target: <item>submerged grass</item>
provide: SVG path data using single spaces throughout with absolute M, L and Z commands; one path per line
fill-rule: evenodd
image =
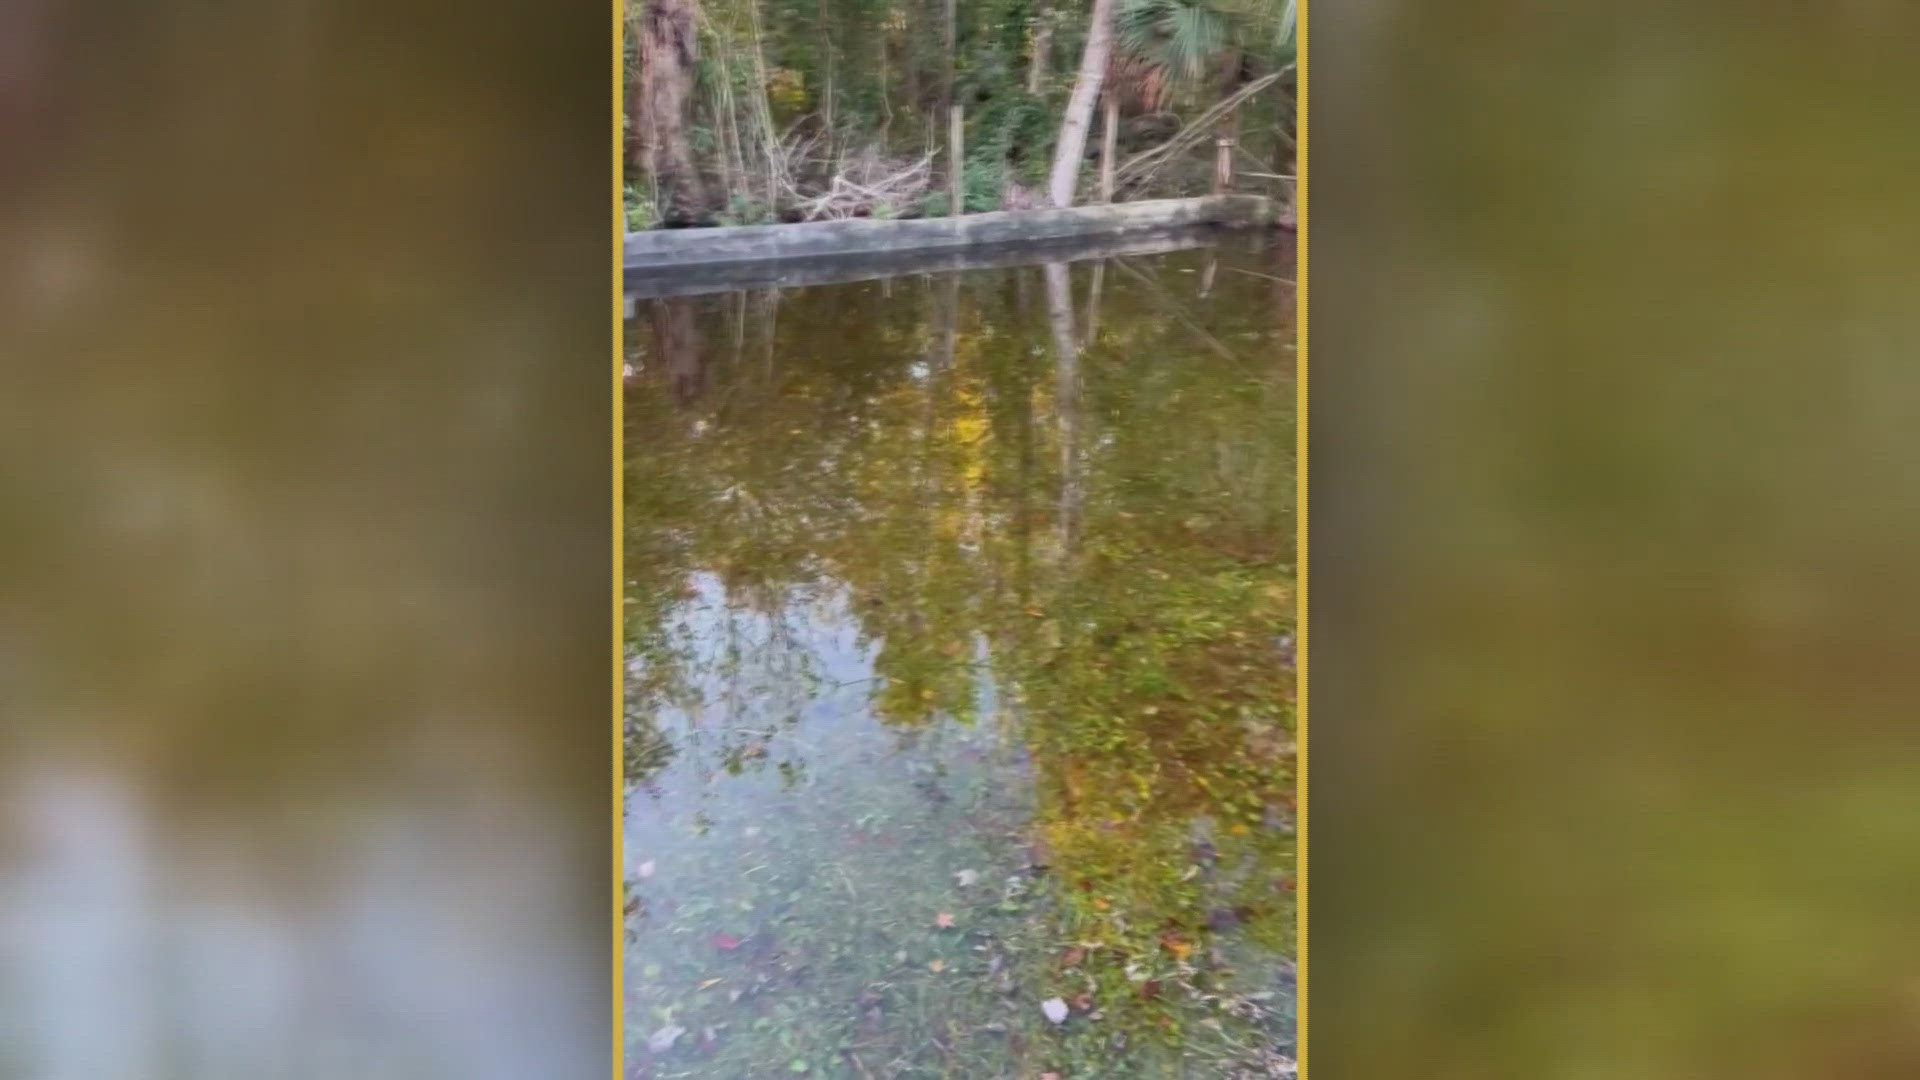
M 1284 334 L 1253 275 L 1216 275 L 1177 257 L 1145 265 L 1152 289 L 1115 278 L 1082 306 L 1099 326 L 1062 327 L 1033 270 L 822 289 L 777 298 L 723 298 L 698 313 L 702 337 L 662 332 L 636 360 L 651 376 L 631 393 L 629 537 L 629 1073 L 635 1077 L 1264 1077 L 1293 1075 L 1293 982 L 1291 391 L 1285 366 L 1271 363 Z

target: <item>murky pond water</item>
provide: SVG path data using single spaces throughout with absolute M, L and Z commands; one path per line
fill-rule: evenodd
M 627 1061 L 637 1077 L 1193 1077 L 1290 1075 L 1294 1046 L 1293 621 L 1294 385 L 1291 246 L 1268 235 L 1170 254 L 642 301 L 628 327 L 627 453 Z

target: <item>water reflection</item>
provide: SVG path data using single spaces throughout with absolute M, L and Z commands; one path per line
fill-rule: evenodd
M 641 302 L 627 407 L 629 1056 L 635 1075 L 999 1075 L 1101 1061 L 1143 1075 L 1284 1075 L 1292 1052 L 1292 311 L 1272 301 L 1291 252 L 1245 240 L 1205 252 Z

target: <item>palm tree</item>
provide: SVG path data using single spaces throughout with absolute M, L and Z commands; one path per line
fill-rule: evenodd
M 630 161 L 652 180 L 661 206 L 661 217 L 670 224 L 689 224 L 706 214 L 706 195 L 694 160 L 687 131 L 698 52 L 699 0 L 638 0 L 638 68 L 632 85 L 628 113 L 632 124 Z
M 1123 102 L 1143 111 L 1163 111 L 1182 99 L 1193 101 L 1214 94 L 1225 97 L 1257 67 L 1284 73 L 1296 62 L 1297 0 L 1121 0 L 1116 29 L 1118 44 L 1108 78 L 1107 121 L 1111 127 Z M 1223 187 L 1230 172 L 1230 157 L 1238 115 L 1231 110 L 1219 120 L 1218 137 L 1221 158 L 1216 168 L 1217 183 Z M 1285 130 L 1278 133 L 1290 146 L 1292 136 Z
M 1177 95 L 1190 94 L 1204 87 L 1210 72 L 1226 79 L 1237 77 L 1247 59 L 1258 59 L 1278 71 L 1294 65 L 1296 46 L 1296 0 L 1122 0 L 1116 23 L 1121 60 L 1137 78 L 1152 74 L 1160 90 L 1159 104 L 1166 105 Z

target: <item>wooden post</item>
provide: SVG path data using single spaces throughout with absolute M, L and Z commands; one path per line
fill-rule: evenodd
M 949 107 L 949 167 L 950 213 L 953 217 L 964 213 L 963 107 L 956 103 Z
M 1102 203 L 1109 203 L 1113 201 L 1115 182 L 1118 112 L 1118 101 L 1116 95 L 1109 90 L 1105 96 L 1100 174 L 1100 190 Z
M 1232 183 L 1234 150 L 1237 140 L 1238 115 L 1236 109 L 1220 122 L 1216 138 L 1216 157 L 1213 182 L 1213 195 L 1225 194 Z

